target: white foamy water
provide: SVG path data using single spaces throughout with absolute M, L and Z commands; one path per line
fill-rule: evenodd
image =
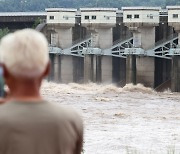
M 162 93 L 158 93 L 149 88 L 145 88 L 141 84 L 134 86 L 130 84 L 125 86 L 124 88 L 120 88 L 113 85 L 99 85 L 91 83 L 82 85 L 78 84 L 60 84 L 44 82 L 42 89 L 43 96 L 50 101 L 66 105 L 72 106 L 81 112 L 84 120 L 85 129 L 84 140 L 84 153 L 89 154 L 153 154 L 172 154 L 180 153 L 180 93 L 172 93 L 168 91 Z

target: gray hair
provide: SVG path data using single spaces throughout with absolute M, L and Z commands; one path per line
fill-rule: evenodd
M 32 77 L 36 77 L 41 75 L 45 70 L 49 61 L 48 48 L 48 44 L 46 39 L 43 34 L 32 29 L 23 29 L 25 30 L 20 30 L 13 33 L 9 34 L 2 38 L 0 45 L 0 60 L 7 68 L 10 73 L 15 76 Z

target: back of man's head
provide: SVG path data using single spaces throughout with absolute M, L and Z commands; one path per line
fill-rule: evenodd
M 0 45 L 0 57 L 1 61 L 5 66 L 10 73 L 14 76 L 23 77 L 27 77 L 31 78 L 38 77 L 44 72 L 47 66 L 49 61 L 48 50 L 48 44 L 46 38 L 41 33 L 31 29 L 25 29 L 23 30 L 17 31 L 13 33 L 9 34 L 2 38 Z

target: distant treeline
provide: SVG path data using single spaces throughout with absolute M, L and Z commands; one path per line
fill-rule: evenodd
M 59 7 L 71 8 L 90 7 L 111 7 L 120 8 L 123 6 L 157 6 L 164 7 L 168 5 L 180 5 L 180 0 L 0 0 L 0 12 L 13 11 L 43 11 L 46 9 L 44 8 L 54 7 L 58 8 Z

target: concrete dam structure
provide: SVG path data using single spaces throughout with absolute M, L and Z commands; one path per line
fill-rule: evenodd
M 124 7 L 120 10 L 113 8 L 79 8 L 81 9 L 50 8 L 46 9 L 47 15 L 46 23 L 43 28 L 42 31 L 47 37 L 49 44 L 49 49 L 51 61 L 51 72 L 48 78 L 51 81 L 66 83 L 74 82 L 81 83 L 87 82 L 108 83 L 115 83 L 118 85 L 123 86 L 127 83 L 141 83 L 148 87 L 156 88 L 165 85 L 169 85 L 172 91 L 180 92 L 180 62 L 179 58 L 180 54 L 178 37 L 180 24 L 180 7 L 176 6 L 170 6 L 163 10 L 158 7 Z

